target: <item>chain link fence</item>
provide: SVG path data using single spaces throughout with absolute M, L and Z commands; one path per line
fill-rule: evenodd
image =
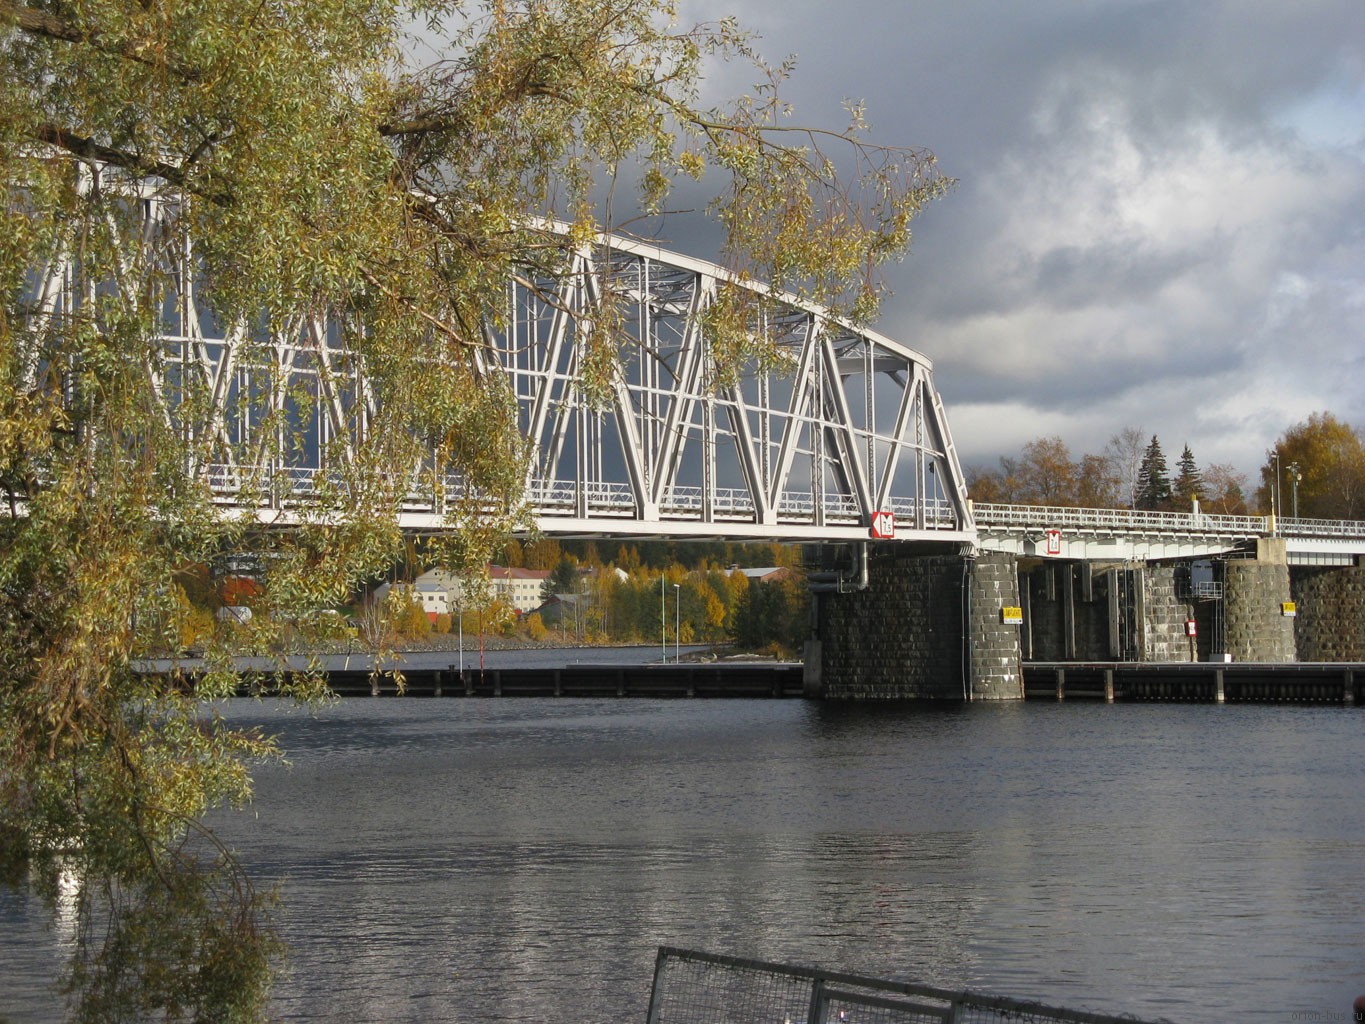
M 661 946 L 657 959 L 647 1024 L 993 1024 L 1004 1021 L 1028 1024 L 1145 1024 L 1137 1018 L 1068 1010 L 1012 999 L 943 990 L 931 987 Z

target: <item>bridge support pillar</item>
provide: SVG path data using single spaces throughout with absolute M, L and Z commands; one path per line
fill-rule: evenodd
M 1022 699 L 1024 695 L 1022 671 L 1021 616 L 1014 613 L 1021 608 L 1017 563 L 1015 556 L 984 552 L 968 562 L 966 575 L 968 659 L 970 686 L 969 700 Z
M 1289 572 L 1283 539 L 1271 538 L 1259 541 L 1256 560 L 1230 560 L 1225 565 L 1226 650 L 1237 662 L 1286 663 L 1296 661 L 1296 647 Z
M 830 699 L 935 700 L 1022 699 L 1020 627 L 1010 610 L 1020 605 L 1015 560 L 1012 555 L 988 554 L 974 558 L 917 552 L 904 546 L 875 549 L 869 559 L 867 587 L 857 591 L 816 593 L 815 635 L 806 650 L 806 694 Z
M 809 699 L 817 699 L 823 697 L 823 645 L 818 635 L 819 603 L 822 595 L 812 595 L 815 607 L 814 616 L 818 622 L 815 628 L 818 632 L 806 641 L 803 654 L 803 696 Z
M 1292 567 L 1291 572 L 1291 589 L 1297 612 L 1294 623 L 1297 652 L 1300 660 L 1318 662 L 1365 662 L 1365 566 L 1357 565 L 1346 567 Z

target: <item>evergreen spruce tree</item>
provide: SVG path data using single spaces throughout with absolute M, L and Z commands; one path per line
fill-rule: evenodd
M 1163 510 L 1169 507 L 1171 499 L 1171 486 L 1165 457 L 1157 436 L 1154 434 L 1144 453 L 1138 476 L 1137 508 L 1143 510 Z
M 580 589 L 580 578 L 577 566 L 568 556 L 563 556 L 541 586 L 541 597 L 547 600 L 557 595 L 570 594 L 577 594 Z
M 1178 464 L 1179 471 L 1172 488 L 1173 495 L 1182 510 L 1191 507 L 1194 500 L 1201 497 L 1203 490 L 1203 481 L 1202 474 L 1195 461 L 1190 447 L 1186 443 Z

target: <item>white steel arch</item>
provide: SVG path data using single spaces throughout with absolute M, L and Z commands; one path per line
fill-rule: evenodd
M 573 252 L 566 271 L 551 279 L 508 282 L 504 309 L 487 319 L 483 371 L 504 373 L 512 384 L 531 455 L 526 471 L 526 496 L 536 527 L 550 536 L 602 535 L 797 540 L 930 540 L 953 545 L 976 540 L 963 477 L 927 357 L 875 332 L 855 327 L 796 299 L 732 277 L 722 268 L 622 237 L 605 236 Z M 227 509 L 274 523 L 302 517 L 328 460 L 349 460 L 375 409 L 361 369 L 325 321 L 301 317 L 260 330 L 216 323 L 203 295 L 192 244 L 178 224 L 178 200 L 148 189 L 140 198 L 142 247 L 120 288 L 153 269 L 174 281 L 174 296 L 162 305 L 164 361 L 147 371 L 175 426 L 200 442 L 197 472 Z M 733 384 L 723 381 L 704 321 L 720 287 L 745 287 L 763 298 L 760 330 L 777 356 L 762 366 L 750 361 Z M 610 302 L 620 330 L 619 362 L 606 402 L 589 402 L 579 374 L 596 314 Z M 34 315 L 55 324 L 81 303 L 88 286 L 70 260 L 57 260 L 36 275 Z M 431 481 L 416 473 L 400 524 L 409 530 L 440 531 L 455 481 Z M 192 392 L 200 396 L 191 409 L 177 397 Z

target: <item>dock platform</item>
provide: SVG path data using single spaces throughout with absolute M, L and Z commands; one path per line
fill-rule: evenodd
M 606 697 L 687 698 L 798 698 L 803 696 L 803 666 L 799 663 L 700 663 L 625 665 L 576 665 L 561 667 L 525 667 L 486 669 L 410 669 L 405 671 L 405 695 L 421 697 Z M 343 672 L 329 672 L 330 687 L 341 696 L 397 695 L 397 683 L 391 678 L 381 677 L 375 682 L 367 671 Z
M 1022 669 L 1026 700 L 1090 700 L 1136 702 L 1239 702 L 1316 704 L 1360 706 L 1365 698 L 1360 684 L 1365 677 L 1365 663 L 1263 663 L 1025 662 Z

